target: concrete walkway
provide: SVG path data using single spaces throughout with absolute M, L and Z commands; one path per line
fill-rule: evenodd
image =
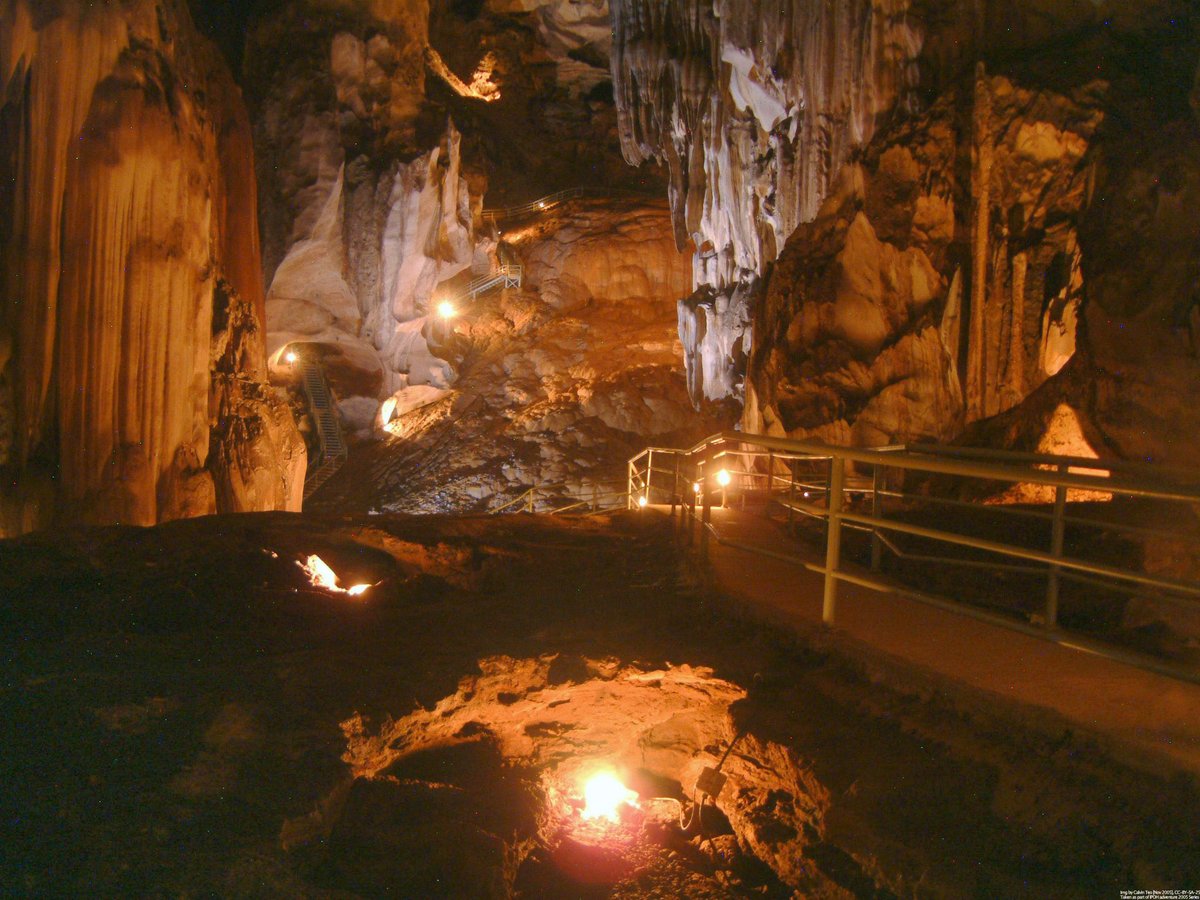
M 839 587 L 836 626 L 831 636 L 846 649 L 878 655 L 880 651 L 893 662 L 1000 697 L 1060 719 L 1066 727 L 1095 736 L 1108 750 L 1136 764 L 1161 772 L 1182 769 L 1200 777 L 1200 685 L 1182 682 L 903 597 L 842 583 Z M 710 540 L 710 558 L 718 591 L 742 604 L 754 617 L 809 634 L 820 629 L 824 577 L 800 566 L 720 544 Z M 815 551 L 785 536 L 781 526 L 749 511 L 713 509 L 713 525 L 725 539 L 804 557 L 823 566 Z

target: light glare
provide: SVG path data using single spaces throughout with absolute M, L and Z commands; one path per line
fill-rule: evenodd
M 722 487 L 726 487 L 730 484 L 731 478 L 730 473 L 726 470 L 722 469 L 717 473 L 716 478 L 718 484 Z
M 623 804 L 636 806 L 637 794 L 625 787 L 611 771 L 602 771 L 592 776 L 587 782 L 584 789 L 585 806 L 581 814 L 584 819 L 606 818 L 612 821 L 618 821 L 618 807 Z
M 644 496 L 638 498 L 638 503 L 639 507 L 644 508 L 648 505 L 648 499 Z
M 456 310 L 453 304 L 449 301 L 443 301 L 438 304 L 437 309 L 438 313 L 442 318 L 447 319 L 454 317 L 456 314 Z
M 334 593 L 340 593 L 352 596 L 359 596 L 366 592 L 372 585 L 368 584 L 358 584 L 346 589 L 338 587 L 338 579 L 331 567 L 315 554 L 308 556 L 305 562 L 296 563 L 304 572 L 313 586 Z

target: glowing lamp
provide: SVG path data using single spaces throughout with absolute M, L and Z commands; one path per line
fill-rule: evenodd
M 453 304 L 449 301 L 441 301 L 437 307 L 437 311 L 440 316 L 445 319 L 450 319 L 456 315 L 456 310 Z
M 312 554 L 303 562 L 296 563 L 306 575 L 314 588 L 319 588 L 328 592 L 345 594 L 349 596 L 360 596 L 370 588 L 371 584 L 360 584 L 345 588 L 340 587 L 338 583 L 339 579 L 330 566 L 317 555 Z
M 723 488 L 727 487 L 730 483 L 731 479 L 730 473 L 726 470 L 722 469 L 716 475 L 716 482 Z
M 285 359 L 288 364 L 294 364 L 298 358 L 297 354 L 293 351 L 290 351 L 286 354 Z
M 615 822 L 618 818 L 618 809 L 622 804 L 636 806 L 637 794 L 625 787 L 612 771 L 602 771 L 592 776 L 586 783 L 584 789 L 585 806 L 581 814 L 584 819 L 606 818 Z
M 638 500 L 638 506 L 641 508 L 645 508 L 648 504 L 648 500 L 646 496 L 641 496 Z
M 380 409 L 380 422 L 381 426 L 387 426 L 391 421 L 397 405 L 396 397 L 391 397 L 384 401 Z
M 693 490 L 695 494 L 701 494 L 701 483 L 697 482 L 693 484 Z

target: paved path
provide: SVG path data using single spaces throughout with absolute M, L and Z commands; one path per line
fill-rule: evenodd
M 847 646 L 860 642 L 905 664 L 1061 717 L 1072 728 L 1095 735 L 1113 752 L 1155 770 L 1183 769 L 1200 776 L 1200 685 L 1182 682 L 908 599 L 842 583 L 839 588 L 835 638 Z M 824 578 L 799 566 L 711 542 L 710 553 L 717 589 L 740 603 L 755 617 L 810 633 L 820 628 Z M 778 525 L 743 510 L 713 509 L 713 523 L 724 538 L 808 557 L 813 563 L 823 563 L 814 550 L 789 539 Z

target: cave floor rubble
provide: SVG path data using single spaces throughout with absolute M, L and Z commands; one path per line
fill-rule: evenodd
M 1200 882 L 1200 795 L 1194 775 L 1146 766 L 1060 716 L 940 677 L 926 666 L 867 649 L 854 630 L 855 595 L 845 594 L 848 637 L 798 622 L 770 623 L 748 615 L 737 583 L 715 593 L 700 568 L 677 548 L 667 517 L 652 510 L 573 518 L 526 515 L 487 517 L 252 515 L 197 518 L 156 527 L 65 530 L 0 543 L 0 712 L 7 730 L 0 765 L 0 881 L 7 895 L 187 895 L 333 897 L 1097 897 L 1134 887 L 1173 887 Z M 610 766 L 639 797 L 610 824 L 584 820 L 580 781 Z M 318 588 L 300 566 L 317 554 L 345 586 L 371 585 L 359 595 Z M 729 559 L 742 590 L 773 579 L 769 565 Z M 716 766 L 729 779 L 713 800 L 696 791 L 703 769 Z M 797 585 L 787 602 L 808 604 Z

